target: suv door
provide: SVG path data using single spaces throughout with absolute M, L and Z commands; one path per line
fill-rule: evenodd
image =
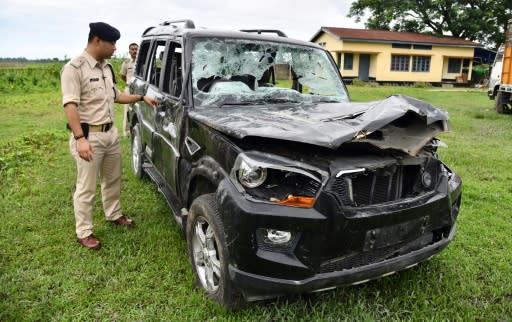
M 155 155 L 158 155 L 161 160 L 155 160 L 155 165 L 162 176 L 164 177 L 169 189 L 177 196 L 177 179 L 176 172 L 180 155 L 179 142 L 179 135 L 183 117 L 183 106 L 180 99 L 182 86 L 182 48 L 180 44 L 176 42 L 170 42 L 167 47 L 166 55 L 161 78 L 162 99 L 155 121 L 156 131 L 154 138 L 155 148 Z
M 137 57 L 135 74 L 135 78 L 130 87 L 130 93 L 141 95 L 146 95 L 147 84 L 146 82 L 148 71 L 149 57 L 151 53 L 151 40 L 148 39 L 141 42 Z M 135 104 L 140 125 L 140 133 L 142 142 L 146 145 L 151 141 L 153 129 L 154 129 L 153 122 L 155 112 L 153 107 L 151 108 L 142 102 L 137 102 Z M 150 149 L 146 152 L 149 156 L 151 153 Z
M 163 97 L 161 89 L 163 66 L 163 62 L 165 61 L 166 49 L 166 40 L 161 40 L 157 39 L 153 41 L 147 63 L 146 85 L 146 89 L 144 94 L 155 98 L 159 104 L 156 109 L 143 103 L 144 109 L 141 113 L 144 119 L 143 122 L 144 131 L 150 132 L 149 138 L 146 142 L 146 155 L 152 162 L 157 170 L 161 167 L 157 164 L 162 162 L 157 153 L 155 153 L 155 146 L 156 142 L 155 135 L 157 131 L 156 120 L 161 109 L 160 103 Z
M 160 88 L 161 80 L 160 76 L 162 68 L 162 62 L 166 47 L 166 40 L 157 40 L 151 41 L 146 41 L 141 43 L 141 49 L 138 56 L 136 68 L 137 80 L 131 85 L 133 86 L 132 93 L 151 96 L 159 102 L 163 99 Z M 158 110 L 142 102 L 138 102 L 139 115 L 141 126 L 141 131 L 142 141 L 145 146 L 145 155 L 154 162 L 153 158 L 154 132 L 156 131 L 155 122 Z

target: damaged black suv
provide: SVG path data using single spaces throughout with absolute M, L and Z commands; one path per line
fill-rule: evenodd
M 439 252 L 453 239 L 461 200 L 461 181 L 459 176 L 438 159 L 436 151 L 441 142 L 435 136 L 449 128 L 447 113 L 425 102 L 399 95 L 368 103 L 352 103 L 337 67 L 329 53 L 315 44 L 252 31 L 228 32 L 194 28 L 193 21 L 167 21 L 144 31 L 136 64 L 136 79 L 129 88 L 132 93 L 156 97 L 160 104 L 156 109 L 141 102 L 130 105 L 129 111 L 132 139 L 132 166 L 136 177 L 150 176 L 165 197 L 177 222 L 186 232 L 190 262 L 198 283 L 211 298 L 227 308 L 242 298 L 251 301 L 287 294 L 317 291 L 344 285 L 355 285 L 411 267 Z

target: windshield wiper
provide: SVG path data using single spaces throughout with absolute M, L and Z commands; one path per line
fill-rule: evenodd
M 275 98 L 269 97 L 271 98 L 264 98 L 263 100 L 264 102 L 275 103 L 301 103 L 301 101 L 288 98 Z
M 224 106 L 239 106 L 256 105 L 260 105 L 263 103 L 259 102 L 223 102 L 223 103 L 219 105 L 219 109 L 220 108 Z
M 324 98 L 322 99 L 316 100 L 316 102 L 327 103 L 340 103 L 340 101 L 335 99 Z

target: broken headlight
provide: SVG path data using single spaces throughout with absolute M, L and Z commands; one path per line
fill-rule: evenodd
M 258 165 L 252 165 L 243 159 L 239 167 L 238 172 L 237 170 L 238 179 L 242 185 L 246 188 L 255 188 L 259 186 L 264 183 L 267 177 L 267 169 L 262 167 Z
M 312 168 L 302 163 L 274 156 L 253 152 L 240 154 L 235 162 L 231 175 L 232 180 L 241 192 L 245 193 L 247 197 L 254 200 L 273 203 L 290 206 L 309 208 L 313 206 L 323 181 L 322 179 L 323 175 L 320 170 Z

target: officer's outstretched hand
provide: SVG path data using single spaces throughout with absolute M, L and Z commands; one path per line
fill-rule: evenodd
M 150 97 L 146 96 L 144 96 L 144 101 L 145 103 L 154 107 L 156 107 L 158 103 L 156 100 Z
M 83 138 L 82 138 L 78 140 L 77 139 L 77 144 L 76 146 L 77 152 L 82 159 L 89 162 L 93 160 L 93 150 L 87 139 Z

